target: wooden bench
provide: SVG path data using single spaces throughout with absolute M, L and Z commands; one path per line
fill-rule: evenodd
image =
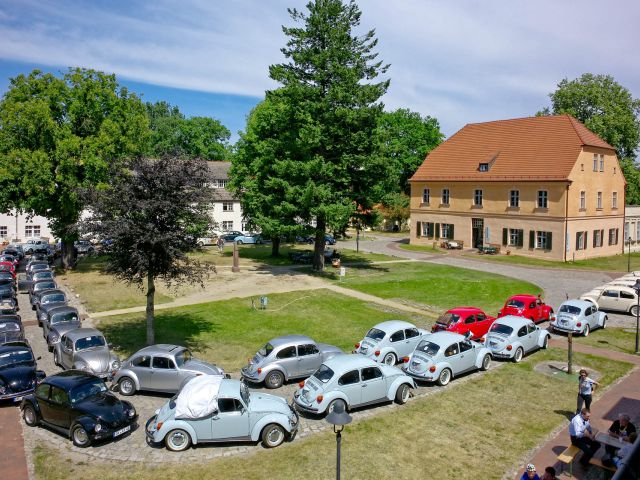
M 601 459 L 600 458 L 592 457 L 589 462 L 591 464 L 595 466 L 611 472 L 615 472 L 618 470 L 617 469 L 615 465 L 605 465 L 603 464 Z
M 488 245 L 484 245 L 478 248 L 478 253 L 483 254 L 498 254 L 500 251 L 500 245 L 490 244 Z
M 569 475 L 572 476 L 572 464 L 576 456 L 582 451 L 578 447 L 574 445 L 570 445 L 561 453 L 557 457 L 558 461 L 565 464 L 569 464 Z

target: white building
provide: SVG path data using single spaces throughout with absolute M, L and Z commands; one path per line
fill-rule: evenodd
M 247 221 L 243 217 L 240 201 L 225 189 L 229 181 L 228 171 L 232 163 L 228 162 L 213 161 L 208 163 L 213 179 L 212 185 L 216 190 L 216 194 L 215 199 L 211 213 L 211 217 L 214 223 L 216 230 L 223 231 L 231 231 L 235 230 L 244 232 L 249 230 Z
M 31 216 L 15 210 L 8 214 L 4 213 L 0 214 L 0 243 L 8 243 L 15 240 L 22 242 L 30 238 L 44 238 L 53 241 L 53 235 L 49 227 L 49 222 L 45 217 L 37 216 Z
M 624 238 L 625 252 L 629 247 L 629 240 L 630 238 L 631 252 L 640 251 L 640 205 L 626 205 L 625 210 Z

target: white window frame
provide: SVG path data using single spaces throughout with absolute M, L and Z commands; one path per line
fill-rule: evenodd
M 474 192 L 474 205 L 477 206 L 482 206 L 483 202 L 483 190 L 481 189 L 475 189 Z
M 524 233 L 522 229 L 513 229 L 509 228 L 508 231 L 508 246 L 519 246 L 518 243 L 519 238 L 523 235 L 524 235 Z M 524 241 L 523 237 L 521 241 Z
M 613 191 L 615 192 L 612 192 L 612 207 L 613 209 L 617 209 L 618 208 L 617 203 L 617 191 Z
M 422 203 L 427 204 L 431 203 L 430 202 L 430 189 L 428 188 L 424 188 L 423 191 L 422 199 Z
M 596 172 L 598 171 L 598 154 L 593 154 L 593 171 Z
M 540 249 L 547 249 L 547 246 L 548 232 L 544 231 L 536 231 L 535 236 L 535 248 Z
M 0 238 L 7 238 L 8 234 L 8 227 L 3 225 L 1 226 L 0 227 Z
M 602 209 L 602 192 L 600 191 L 598 192 L 597 193 L 597 203 L 596 208 L 600 210 Z
M 221 223 L 223 231 L 231 231 L 234 229 L 233 224 L 235 222 L 231 221 L 222 221 Z
M 636 225 L 636 241 L 640 240 L 640 221 L 638 221 Z
M 450 233 L 450 226 L 453 224 L 442 223 L 440 226 L 440 238 L 452 239 L 451 238 Z
M 222 211 L 225 212 L 233 212 L 234 210 L 234 202 L 222 202 Z
M 41 235 L 41 229 L 40 225 L 25 225 L 25 238 L 39 238 Z
M 510 190 L 509 197 L 509 206 L 512 207 L 519 207 L 519 190 Z
M 609 229 L 609 246 L 613 245 L 617 245 L 618 243 L 617 229 L 613 228 Z
M 604 172 L 604 155 L 602 154 L 600 154 L 600 167 L 599 171 L 602 172 Z
M 577 233 L 578 238 L 577 245 L 577 250 L 585 250 L 586 248 L 586 241 L 585 243 L 586 232 L 582 231 L 578 232 Z
M 546 190 L 538 190 L 537 195 L 537 208 L 548 208 L 548 191 Z
M 601 229 L 597 229 L 593 231 L 594 239 L 594 248 L 598 248 L 603 246 L 603 237 L 602 233 L 603 233 Z
M 450 200 L 450 191 L 447 187 L 446 189 L 442 189 L 441 200 L 443 205 L 448 205 Z
M 581 191 L 580 194 L 580 202 L 579 206 L 580 210 L 586 210 L 586 191 Z
M 626 221 L 628 222 L 625 222 L 623 230 L 623 240 L 625 244 L 629 239 L 630 235 L 630 222 Z

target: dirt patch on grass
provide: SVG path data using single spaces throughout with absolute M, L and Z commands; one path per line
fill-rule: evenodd
M 534 371 L 562 380 L 577 382 L 580 369 L 585 368 L 588 372 L 590 378 L 597 381 L 602 377 L 601 373 L 579 365 L 572 365 L 572 374 L 567 373 L 567 362 L 550 361 L 535 364 Z

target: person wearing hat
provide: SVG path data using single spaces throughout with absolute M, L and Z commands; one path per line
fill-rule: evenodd
M 540 480 L 540 478 L 537 473 L 534 464 L 529 464 L 527 465 L 525 470 L 521 478 L 521 480 Z

